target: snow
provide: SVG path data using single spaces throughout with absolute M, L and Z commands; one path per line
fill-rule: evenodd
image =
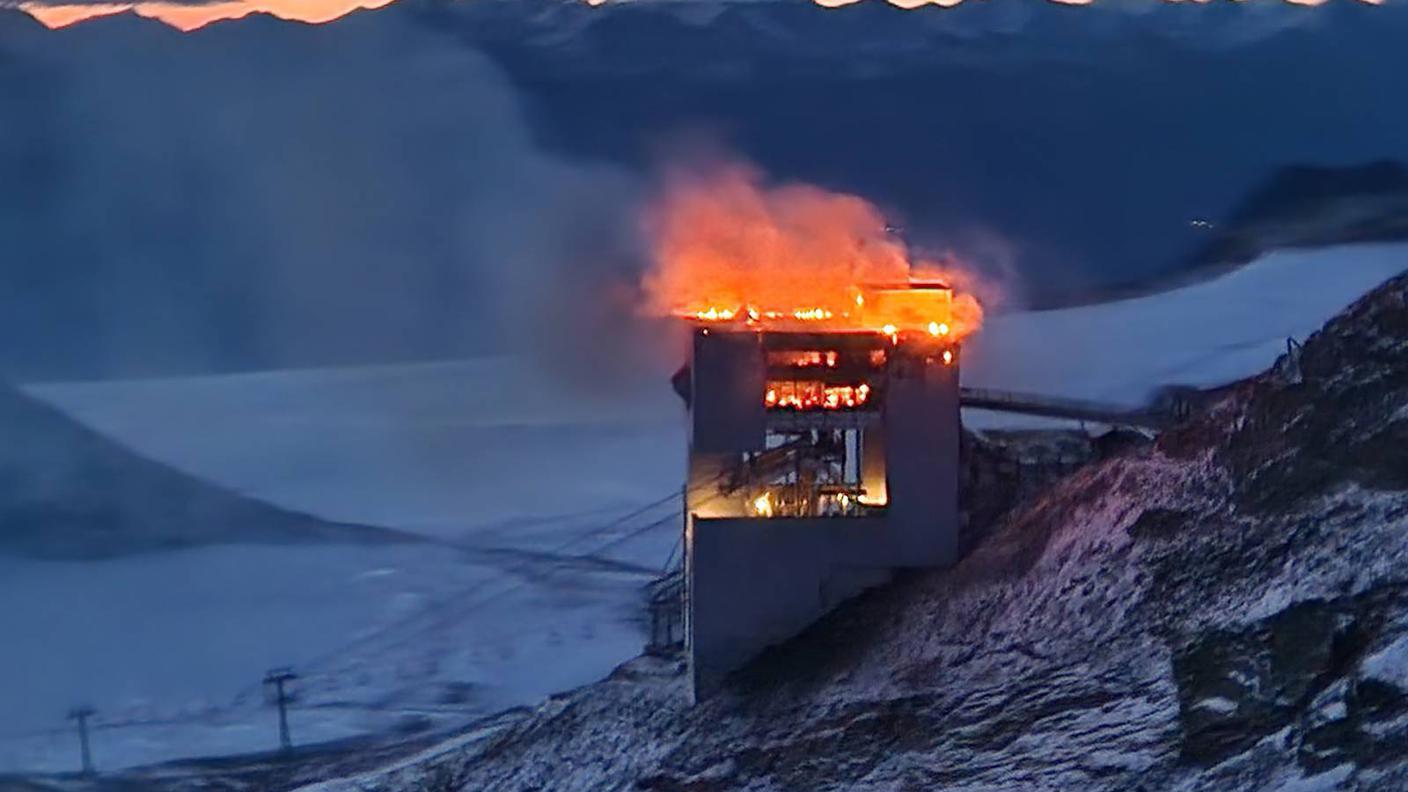
M 1361 667 L 1366 676 L 1388 683 L 1402 690 L 1408 691 L 1408 634 L 1399 637 L 1387 646 L 1367 656 L 1363 661 Z
M 1143 405 L 1157 388 L 1167 385 L 1216 386 L 1265 370 L 1285 351 L 1287 338 L 1301 340 L 1370 289 L 1408 268 L 1408 244 L 1379 244 L 1274 252 L 1253 263 L 1212 280 L 1164 293 L 1114 302 L 1049 311 L 995 315 L 965 347 L 962 377 L 965 385 L 1087 399 L 1131 406 Z M 972 425 L 1028 424 L 1032 421 L 970 411 L 964 417 Z
M 33 640 L 15 642 L 0 654 L 0 675 L 25 682 L 6 690 L 7 728 L 53 725 L 65 707 L 82 701 L 97 707 L 100 722 L 182 720 L 180 725 L 97 731 L 94 741 L 94 756 L 100 768 L 172 757 L 160 743 L 180 729 L 180 752 L 201 755 L 276 746 L 270 713 L 260 710 L 258 684 L 266 669 L 350 639 L 369 624 L 396 618 L 475 570 L 431 548 L 404 546 L 395 548 L 327 547 L 295 548 L 215 547 L 99 563 L 40 563 L 0 560 L 0 599 L 21 605 L 0 610 L 0 629 L 7 635 L 33 636 Z M 69 770 L 76 758 L 72 735 L 0 741 L 0 767 Z M 294 717 L 294 731 L 301 739 L 347 737 L 359 726 L 350 718 L 312 720 L 299 715 Z M 231 717 L 219 711 L 252 685 L 254 696 Z M 395 574 L 369 576 L 361 571 L 373 566 L 394 569 Z
M 612 401 L 574 391 L 521 360 L 485 359 L 401 367 L 283 372 L 173 380 L 49 386 L 32 389 L 88 423 L 151 456 L 248 494 L 334 519 L 396 526 L 429 537 L 433 543 L 382 547 L 214 547 L 89 564 L 0 560 L 0 599 L 27 607 L 0 609 L 0 634 L 35 637 L 0 657 L 0 698 L 8 703 L 0 727 L 0 770 L 72 770 L 77 757 L 63 714 L 81 700 L 98 707 L 97 723 L 157 721 L 153 726 L 97 730 L 94 759 L 107 770 L 185 756 L 266 750 L 274 746 L 273 713 L 260 702 L 259 680 L 271 666 L 290 665 L 303 676 L 304 698 L 292 714 L 295 741 L 307 743 L 384 730 L 415 716 L 443 728 L 598 679 L 641 649 L 645 639 L 641 586 L 661 569 L 679 535 L 678 494 L 684 455 L 680 406 L 667 385 L 636 400 Z
M 1235 701 L 1222 697 L 1210 697 L 1196 702 L 1193 706 L 1194 709 L 1206 710 L 1221 715 L 1226 715 L 1236 711 L 1238 707 Z
M 576 390 L 523 358 L 486 358 L 473 360 L 370 368 L 282 371 L 194 378 L 33 386 L 29 391 L 144 454 L 264 500 L 332 519 L 392 526 L 438 536 L 477 534 L 488 524 L 546 519 L 628 507 L 655 499 L 680 486 L 684 459 L 681 404 L 663 377 L 655 387 L 623 399 Z
M 407 366 L 275 372 L 162 380 L 34 385 L 28 391 L 148 456 L 261 499 L 329 518 L 398 527 L 430 538 L 427 544 L 390 547 L 216 547 L 91 563 L 0 561 L 0 600 L 32 605 L 0 609 L 0 634 L 35 637 L 0 655 L 0 695 L 9 709 L 0 723 L 0 770 L 72 770 L 77 754 L 62 715 L 79 700 L 95 704 L 101 721 L 158 721 L 151 725 L 96 732 L 95 759 L 107 769 L 190 755 L 267 750 L 274 742 L 273 715 L 259 700 L 258 680 L 270 666 L 290 665 L 304 675 L 304 698 L 292 714 L 295 741 L 307 742 L 383 730 L 416 716 L 443 728 L 597 679 L 640 650 L 644 637 L 641 586 L 670 554 L 679 532 L 677 493 L 682 479 L 685 435 L 680 405 L 665 381 L 625 398 L 579 392 L 520 359 L 488 358 Z M 1072 309 L 996 316 L 964 352 L 965 384 L 1136 404 L 1166 382 L 1211 386 L 1264 369 L 1283 351 L 1286 337 L 1303 337 L 1365 291 L 1404 268 L 1408 246 L 1374 245 L 1276 254 L 1221 278 L 1161 295 Z M 1086 520 L 1098 530 L 1054 538 L 1049 554 L 1081 551 L 1088 543 L 1124 541 L 1118 529 L 1134 516 L 1126 499 L 1113 496 Z M 1076 608 L 1077 568 L 1059 575 Z M 1007 421 L 969 412 L 969 423 Z
M 1356 770 L 1356 766 L 1351 763 L 1345 763 L 1318 774 L 1302 776 L 1295 776 L 1283 778 L 1276 782 L 1272 788 L 1279 792 L 1328 792 L 1332 790 L 1343 789 Z
M 97 724 L 150 723 L 95 732 L 94 759 L 106 770 L 180 757 L 268 750 L 276 745 L 273 712 L 262 702 L 260 681 L 266 669 L 290 663 L 304 678 L 292 720 L 295 740 L 306 744 L 390 729 L 418 717 L 441 729 L 599 678 L 642 647 L 639 586 L 649 575 L 615 570 L 562 568 L 547 560 L 491 562 L 435 544 L 393 547 L 215 547 L 98 563 L 0 562 L 0 599 L 23 605 L 0 610 L 0 632 L 31 637 L 0 652 L 0 673 L 7 679 L 5 732 L 60 726 L 57 731 L 0 741 L 0 767 L 52 771 L 72 769 L 76 758 L 73 734 L 61 726 L 65 708 L 82 701 L 98 708 Z

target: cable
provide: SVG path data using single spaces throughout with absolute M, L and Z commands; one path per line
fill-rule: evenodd
M 528 582 L 518 582 L 470 603 L 459 603 L 464 597 L 473 595 L 492 585 L 491 581 L 478 581 L 430 604 L 420 611 L 332 649 L 323 652 L 299 665 L 300 669 L 318 669 L 330 661 L 399 629 L 406 628 L 423 619 L 432 619 L 427 629 L 438 629 L 443 623 L 444 609 L 453 608 L 452 614 L 461 616 L 475 611 L 527 586 Z M 722 473 L 685 491 L 677 490 L 647 503 L 543 552 L 544 556 L 562 554 L 585 541 L 604 538 L 607 533 L 656 509 L 715 485 L 728 474 Z M 207 709 L 202 713 L 180 718 L 94 722 L 93 731 L 133 728 L 186 725 L 228 714 L 248 696 L 262 688 L 262 681 L 240 689 L 231 697 L 231 705 Z M 595 555 L 623 544 L 678 517 L 677 510 L 591 548 L 590 554 Z M 73 731 L 69 726 L 0 734 L 0 740 L 21 740 L 65 735 Z M 503 569 L 506 574 L 516 574 L 541 565 L 536 559 Z M 467 544 L 440 540 L 430 540 L 435 543 L 463 550 L 484 550 Z M 425 630 L 418 629 L 387 646 L 399 646 L 425 634 Z M 677 539 L 670 560 L 674 557 L 682 540 Z M 707 503 L 719 497 L 717 493 L 699 503 Z
M 440 612 L 455 605 L 462 598 L 476 594 L 492 583 L 481 580 L 427 605 L 424 609 L 404 619 L 385 626 L 334 649 L 323 652 L 298 666 L 303 669 L 318 668 L 336 657 L 382 637 L 395 630 L 405 628 L 422 619 L 432 618 L 431 628 L 442 625 Z M 629 521 L 682 497 L 683 493 L 678 490 L 644 505 L 544 552 L 549 555 L 561 554 L 584 541 L 595 538 Z M 526 561 L 503 570 L 508 574 L 518 574 L 540 565 L 535 561 Z M 425 633 L 418 630 L 409 636 L 390 645 L 400 645 L 410 638 L 417 637 Z M 674 516 L 670 515 L 647 526 L 653 528 Z M 598 552 L 616 543 L 609 543 L 593 551 Z M 455 613 L 468 612 L 456 608 Z

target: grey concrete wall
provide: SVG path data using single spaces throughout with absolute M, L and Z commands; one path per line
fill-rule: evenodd
M 757 518 L 692 519 L 689 531 L 688 595 L 689 601 L 688 638 L 697 690 L 708 691 L 726 674 L 766 648 L 796 635 L 839 603 L 889 579 L 894 560 L 883 517 L 860 518 L 761 519 Z
M 958 473 L 961 428 L 957 364 L 945 365 L 937 359 L 910 358 L 892 364 L 884 407 L 886 474 L 888 493 L 887 520 L 903 550 L 898 565 L 919 567 L 952 565 L 958 560 L 959 542 Z
M 764 403 L 766 380 L 765 358 L 757 333 L 730 333 L 701 329 L 694 332 L 692 359 L 691 449 L 705 453 L 742 452 L 764 449 L 766 435 L 766 409 Z

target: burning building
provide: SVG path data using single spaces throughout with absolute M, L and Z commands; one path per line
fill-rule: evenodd
M 662 194 L 647 214 L 655 261 L 641 283 L 648 313 L 679 317 L 690 324 L 689 362 L 674 379 L 689 411 L 688 481 L 684 495 L 684 569 L 665 578 L 652 595 L 655 626 L 651 645 L 673 645 L 679 621 L 697 694 L 761 650 L 797 633 L 842 601 L 889 579 L 897 568 L 951 565 L 958 554 L 959 365 L 961 341 L 981 325 L 983 311 L 967 284 L 978 285 L 953 258 L 917 259 L 875 206 L 860 197 L 805 184 L 772 185 L 747 165 L 710 162 L 670 174 Z
M 962 311 L 956 311 L 953 290 L 941 282 L 852 287 L 844 305 L 768 310 L 746 305 L 696 307 L 682 315 L 692 323 L 690 362 L 674 380 L 689 409 L 688 483 L 685 495 L 684 637 L 697 692 L 763 649 L 795 634 L 842 601 L 886 580 L 899 568 L 945 566 L 956 561 L 958 547 L 959 363 Z

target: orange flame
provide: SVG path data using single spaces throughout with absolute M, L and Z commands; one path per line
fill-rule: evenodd
M 643 283 L 650 313 L 710 322 L 803 323 L 838 330 L 864 330 L 894 334 L 915 331 L 956 342 L 981 326 L 982 310 L 975 298 L 962 287 L 973 279 L 960 270 L 931 261 L 912 259 L 904 243 L 891 234 L 880 211 L 864 199 L 803 184 L 767 186 L 755 169 L 727 163 L 705 171 L 687 170 L 671 173 L 647 223 L 654 246 L 654 262 Z
M 796 382 L 768 382 L 764 398 L 764 406 L 773 409 L 809 410 L 815 409 L 836 410 L 853 409 L 866 406 L 871 390 L 869 384 L 861 383 L 853 385 L 835 385 L 817 381 L 804 381 Z

